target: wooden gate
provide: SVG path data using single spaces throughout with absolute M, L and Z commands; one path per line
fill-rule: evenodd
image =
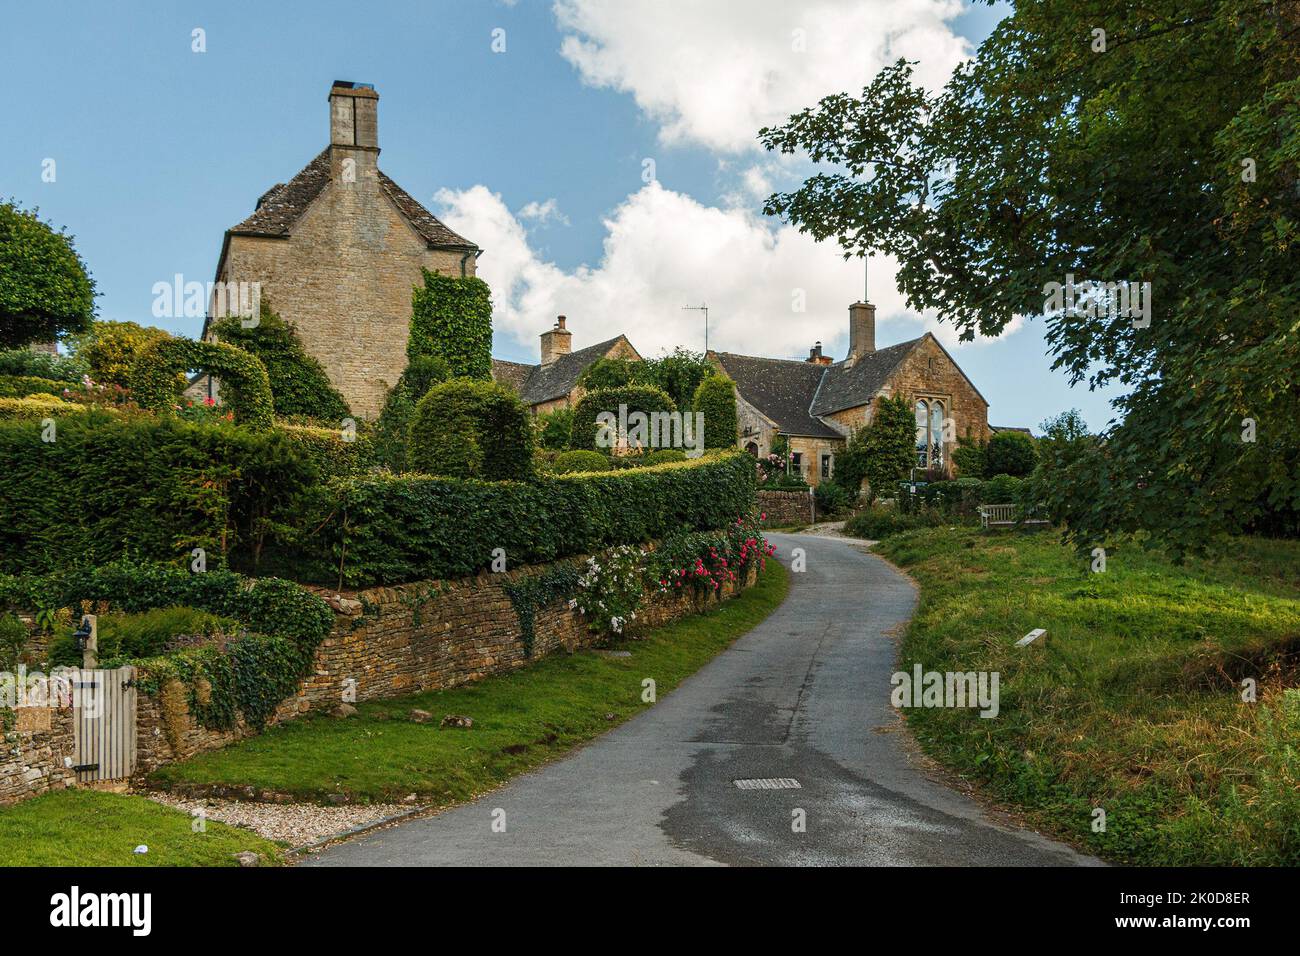
M 129 777 L 134 771 L 136 763 L 136 705 L 135 668 L 128 666 L 115 669 L 76 669 L 69 674 L 72 681 L 75 750 L 74 767 L 78 784 Z

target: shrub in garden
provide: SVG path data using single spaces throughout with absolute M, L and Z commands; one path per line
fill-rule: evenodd
M 63 404 L 80 412 L 56 417 L 57 441 L 44 441 L 40 417 L 0 422 L 0 570 L 38 570 L 101 563 L 129 554 L 156 560 L 188 560 L 191 548 L 205 548 L 210 569 L 239 549 L 254 562 L 273 524 L 291 520 L 302 492 L 316 477 L 311 465 L 277 432 L 254 432 L 224 424 L 191 424 L 172 417 L 121 415 Z M 37 403 L 40 399 L 0 399 L 0 403 Z M 46 405 L 45 415 L 58 411 Z
M 424 473 L 463 478 L 480 478 L 492 481 L 521 480 L 532 475 L 533 428 L 528 410 L 511 390 L 495 382 L 458 378 L 433 387 L 417 404 L 411 427 L 408 455 L 411 467 Z
M 544 449 L 562 451 L 569 448 L 574 414 L 572 408 L 559 408 L 552 411 L 540 414 L 534 420 L 538 446 Z
M 776 550 L 766 540 L 754 515 L 750 513 L 716 530 L 673 534 L 663 540 L 650 557 L 649 572 L 661 593 L 675 593 L 685 589 L 703 595 L 718 591 L 726 584 L 741 582 L 752 569 L 765 569 L 766 561 Z
M 84 364 L 75 358 L 67 355 L 54 355 L 42 352 L 35 352 L 28 348 L 0 350 L 0 376 L 28 376 L 57 381 L 69 384 L 80 382 L 86 371 Z
M 846 488 L 839 484 L 829 481 L 822 481 L 815 489 L 814 494 L 818 518 L 835 518 L 849 510 L 853 503 L 854 498 Z
M 704 448 L 730 448 L 736 445 L 738 428 L 737 421 L 735 387 L 731 379 L 719 374 L 714 374 L 704 379 L 697 388 L 693 402 L 693 410 L 702 414 L 704 425 Z
M 934 509 L 925 509 L 909 514 L 890 508 L 872 506 L 849 519 L 844 526 L 843 533 L 851 537 L 873 540 L 882 540 L 892 535 L 921 528 L 935 527 L 942 523 L 942 516 Z
M 410 358 L 406 369 L 388 394 L 385 404 L 371 433 L 370 455 L 373 461 L 396 472 L 409 471 L 409 447 L 410 425 L 414 417 L 416 403 L 434 386 L 450 378 L 450 369 L 445 361 L 435 356 L 419 355 Z
M 0 398 L 18 398 L 41 394 L 62 396 L 64 389 L 68 387 L 68 383 L 32 376 L 16 376 L 0 375 Z
M 132 368 L 130 386 L 133 398 L 143 408 L 161 410 L 176 407 L 178 392 L 178 376 L 190 369 L 202 369 L 221 379 L 223 401 L 234 414 L 235 421 L 253 428 L 269 428 L 273 422 L 274 405 L 266 369 L 256 357 L 234 346 L 176 338 L 155 340 L 143 349 Z
M 591 554 L 615 545 L 658 540 L 679 531 L 722 528 L 754 507 L 754 473 L 752 459 L 739 451 L 673 466 L 631 469 L 600 474 L 542 475 L 529 482 L 493 482 L 414 475 L 367 474 L 332 483 L 337 498 L 330 518 L 304 547 L 303 562 L 333 569 L 332 581 L 357 586 L 469 575 L 491 565 L 493 547 L 504 548 L 513 566 L 551 561 L 571 555 Z
M 0 201 L 0 348 L 13 348 L 33 342 L 47 342 L 83 331 L 94 318 L 95 283 L 73 245 L 72 237 L 41 220 L 35 210 L 27 211 L 8 201 Z
M 982 490 L 983 504 L 1013 504 L 1019 501 L 1023 482 L 1020 478 L 1004 474 L 999 474 L 984 482 Z
M 172 338 L 169 333 L 159 328 L 143 326 L 131 321 L 95 321 L 86 333 L 73 339 L 72 343 L 77 359 L 85 368 L 86 373 L 95 383 L 129 387 L 132 368 L 143 351 L 156 342 Z M 184 384 L 185 377 L 182 369 L 177 382 L 178 388 Z
M 103 665 L 111 666 L 116 659 L 135 659 L 160 655 L 179 643 L 210 644 L 221 635 L 233 635 L 239 632 L 238 621 L 188 607 L 167 607 L 129 614 L 103 614 L 98 617 L 97 626 L 98 657 Z M 81 666 L 84 657 L 68 629 L 59 629 L 49 643 L 49 666 Z
M 422 269 L 424 286 L 415 288 L 413 295 L 413 310 L 407 347 L 408 357 L 435 356 L 446 362 L 452 376 L 488 380 L 491 372 L 491 291 L 486 282 L 474 276 L 452 277 Z
M 916 423 L 912 406 L 902 396 L 878 399 L 871 422 L 859 430 L 850 438 L 845 450 L 836 456 L 836 482 L 857 494 L 863 480 L 867 481 L 869 500 L 874 500 L 884 488 L 892 488 L 895 482 L 907 475 L 915 460 Z
M 243 319 L 236 315 L 221 318 L 212 323 L 212 330 L 220 341 L 239 348 L 258 358 L 266 369 L 275 413 L 279 416 L 305 416 L 334 424 L 350 416 L 350 410 L 342 394 L 333 386 L 320 362 L 308 354 L 293 327 L 272 312 L 266 299 L 261 299 L 259 321 L 255 326 L 245 327 Z
M 599 447 L 598 436 L 601 427 L 598 423 L 598 414 L 607 413 L 615 416 L 619 415 L 620 406 L 625 406 L 628 414 L 639 412 L 650 415 L 656 412 L 672 412 L 677 410 L 677 406 L 665 392 L 656 387 L 633 385 L 619 388 L 603 389 L 587 393 L 575 407 L 570 442 L 570 448 L 594 450 Z M 601 439 L 607 447 L 612 447 L 617 440 L 616 436 L 609 435 Z
M 613 466 L 609 456 L 594 451 L 584 450 L 573 450 L 564 452 L 557 456 L 550 470 L 556 474 L 563 474 L 579 472 L 598 472 L 611 470 Z
M 984 452 L 984 476 L 1009 475 L 1015 477 L 1024 477 L 1032 472 L 1037 462 L 1038 454 L 1034 440 L 1021 432 L 1004 431 L 995 433 L 989 440 Z
M 687 455 L 683 450 L 670 448 L 654 450 L 643 456 L 643 465 L 650 466 L 676 462 L 681 462 L 689 460 Z
M 51 416 L 57 416 L 70 412 L 79 412 L 83 410 L 81 406 L 70 403 L 55 395 L 36 394 L 18 398 L 0 398 L 0 421 L 9 420 L 19 420 L 40 419 Z
M 987 444 L 983 439 L 975 440 L 965 437 L 959 438 L 957 447 L 952 450 L 952 460 L 957 469 L 959 475 L 964 478 L 981 479 L 986 476 L 986 465 L 985 456 Z

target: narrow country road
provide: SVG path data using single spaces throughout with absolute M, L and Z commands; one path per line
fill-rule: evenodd
M 917 601 L 911 583 L 881 559 L 842 539 L 810 535 L 772 535 L 781 559 L 788 565 L 792 547 L 805 549 L 807 571 L 792 575 L 789 598 L 769 618 L 647 711 L 562 760 L 550 764 L 471 804 L 358 837 L 309 857 L 300 865 L 1070 865 L 1096 862 L 1059 843 L 991 819 L 974 801 L 928 778 L 909 757 L 905 733 L 889 698 L 895 659 L 894 629 L 908 620 Z M 790 777 L 799 789 L 740 789 L 735 780 Z M 805 832 L 793 832 L 797 810 L 806 818 Z M 494 829 L 503 812 L 505 832 Z

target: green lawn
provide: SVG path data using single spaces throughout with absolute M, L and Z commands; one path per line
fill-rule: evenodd
M 1025 811 L 1032 821 L 1106 858 L 1141 864 L 1300 865 L 1300 690 L 1300 543 L 1237 538 L 1208 560 L 1191 561 L 1181 568 L 1127 540 L 1108 547 L 1106 571 L 1096 573 L 1052 534 L 985 534 L 969 529 L 937 529 L 894 536 L 877 549 L 909 572 L 921 583 L 921 606 L 902 642 L 902 669 L 919 662 L 929 671 L 1000 671 L 1001 712 L 994 720 L 956 709 L 910 709 L 906 716 L 927 752 L 980 784 L 995 798 Z M 1015 648 L 1016 640 L 1038 626 L 1048 630 L 1047 643 Z M 1258 681 L 1258 703 L 1243 702 L 1241 680 Z M 1094 807 L 1106 811 L 1106 832 L 1093 832 Z
M 280 848 L 256 834 L 209 820 L 204 832 L 194 832 L 191 816 L 142 797 L 79 789 L 52 793 L 0 809 L 0 866 L 238 866 L 234 854 L 245 851 L 257 852 L 266 866 L 280 863 Z M 146 855 L 132 852 L 141 844 L 149 847 Z
M 250 785 L 317 801 L 337 793 L 354 802 L 391 800 L 413 793 L 430 802 L 446 804 L 468 800 L 593 738 L 651 705 L 642 703 L 642 679 L 653 678 L 659 698 L 767 616 L 783 601 L 788 587 L 787 571 L 771 560 L 755 586 L 707 614 L 689 617 L 649 632 L 643 639 L 620 642 L 631 657 L 608 657 L 589 651 L 552 655 L 518 671 L 454 689 L 362 704 L 357 716 L 341 720 L 323 716 L 306 717 L 274 728 L 257 738 L 160 769 L 154 777 L 157 785 L 190 784 Z M 474 722 L 472 730 L 441 729 L 436 722 L 448 714 L 468 715 Z M 411 708 L 428 710 L 436 721 L 420 725 L 404 719 Z

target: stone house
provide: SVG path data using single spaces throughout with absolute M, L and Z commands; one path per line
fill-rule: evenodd
M 761 458 L 770 453 L 775 436 L 786 436 L 792 464 L 812 486 L 833 476 L 835 453 L 844 447 L 848 436 L 871 421 L 877 397 L 904 396 L 915 410 L 917 427 L 917 467 L 954 472 L 950 456 L 958 436 L 979 440 L 989 437 L 988 403 L 932 333 L 880 349 L 875 348 L 875 305 L 859 302 L 850 306 L 849 355 L 839 363 L 824 355 L 818 342 L 805 360 L 786 360 L 710 351 L 707 358 L 735 382 L 737 394 L 738 446 Z
M 497 359 L 492 360 L 492 378 L 512 388 L 530 408 L 535 415 L 575 405 L 586 392 L 577 382 L 586 369 L 600 358 L 623 359 L 641 361 L 642 357 L 623 334 L 576 351 L 571 350 L 572 332 L 566 328 L 566 316 L 557 316 L 556 326 L 540 335 L 540 364 L 532 365 Z
M 257 283 L 277 314 L 294 326 L 308 353 L 315 357 L 358 416 L 375 417 L 381 409 L 387 392 L 405 369 L 413 287 L 422 284 L 422 269 L 458 276 L 473 275 L 481 248 L 441 222 L 378 168 L 377 93 L 369 84 L 335 81 L 328 92 L 330 144 L 288 182 L 275 185 L 260 197 L 252 214 L 225 233 L 214 277 L 218 288 L 229 288 L 228 283 Z M 212 383 L 200 379 L 191 386 L 190 395 L 214 394 Z M 220 314 L 215 292 L 203 333 L 207 338 L 210 319 Z

